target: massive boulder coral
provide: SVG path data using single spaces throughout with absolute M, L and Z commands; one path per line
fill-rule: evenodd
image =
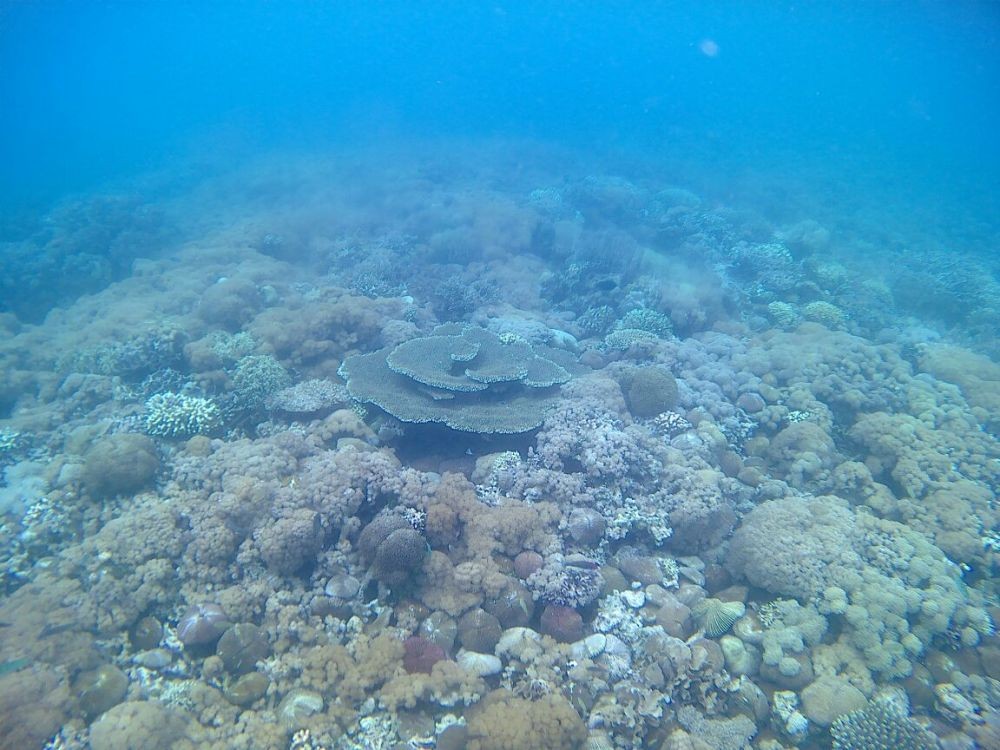
M 834 750 L 936 750 L 942 746 L 933 734 L 908 716 L 906 709 L 891 699 L 875 699 L 867 708 L 851 712 L 836 719 L 831 726 Z
M 569 380 L 570 372 L 552 358 L 563 358 L 554 350 L 532 346 L 523 340 L 496 335 L 484 329 L 450 325 L 438 327 L 433 335 L 412 339 L 397 346 L 347 358 L 339 370 L 352 396 L 363 403 L 373 403 L 402 421 L 416 423 L 438 422 L 457 430 L 481 433 L 520 433 L 538 427 L 557 394 L 556 386 Z
M 961 580 L 961 570 L 919 532 L 897 522 L 880 519 L 864 511 L 854 512 L 844 500 L 832 496 L 816 498 L 789 497 L 764 503 L 749 514 L 732 539 L 727 566 L 757 586 L 806 601 L 818 600 L 820 612 L 843 618 L 845 638 L 863 653 L 870 669 L 889 677 L 907 676 L 912 670 L 914 658 L 931 645 L 933 639 L 950 631 L 962 632 L 963 641 L 975 645 L 981 635 L 992 632 L 992 622 L 981 605 L 981 596 Z
M 987 428 L 995 433 L 1000 432 L 1000 366 L 986 357 L 956 346 L 940 345 L 926 345 L 921 349 L 918 360 L 920 368 L 941 380 L 956 384 L 971 407 L 972 414 Z

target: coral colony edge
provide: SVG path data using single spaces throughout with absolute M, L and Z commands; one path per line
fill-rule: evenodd
M 996 495 L 1000 479 L 1000 287 L 980 255 L 939 255 L 934 241 L 897 217 L 900 245 L 886 241 L 885 217 L 831 218 L 836 206 L 803 203 L 779 216 L 663 172 L 538 159 L 517 170 L 494 151 L 461 155 L 414 154 L 389 166 L 267 160 L 160 202 L 123 194 L 92 194 L 66 201 L 6 244 L 3 288 L 20 290 L 0 311 L 0 513 L 0 749 L 97 750 L 418 750 L 627 750 L 949 750 L 1000 747 L 1000 641 L 995 633 L 1000 532 Z

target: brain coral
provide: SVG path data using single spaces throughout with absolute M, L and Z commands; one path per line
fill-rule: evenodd
M 678 388 L 677 381 L 669 371 L 661 367 L 644 367 L 637 370 L 632 378 L 627 391 L 627 396 L 629 408 L 632 414 L 641 418 L 649 418 L 674 409 L 677 405 L 678 399 Z
M 424 537 L 399 515 L 387 512 L 379 515 L 363 529 L 358 542 L 359 549 L 363 558 L 371 563 L 372 573 L 376 579 L 390 585 L 397 585 L 407 579 L 410 574 L 420 569 L 429 550 Z
M 365 403 L 373 403 L 402 421 L 415 423 L 438 422 L 457 430 L 481 433 L 519 433 L 538 427 L 557 394 L 556 386 L 569 380 L 570 372 L 549 357 L 561 357 L 559 352 L 539 347 L 540 355 L 527 341 L 506 339 L 480 328 L 447 325 L 438 327 L 433 335 L 414 339 L 367 354 L 350 357 L 343 363 L 339 371 L 353 397 Z

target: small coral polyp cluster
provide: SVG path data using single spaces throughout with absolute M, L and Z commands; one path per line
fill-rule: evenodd
M 46 319 L 0 340 L 0 360 L 10 377 L 2 388 L 0 524 L 0 723 L 11 747 L 194 748 L 360 748 L 793 750 L 1000 746 L 1000 641 L 994 631 L 1000 546 L 997 364 L 962 340 L 913 342 L 903 314 L 849 252 L 836 258 L 830 233 L 813 220 L 777 224 L 708 205 L 684 188 L 605 175 L 538 179 L 520 192 L 446 170 L 435 201 L 408 192 L 428 183 L 424 165 L 407 182 L 396 165 L 378 185 L 392 211 L 319 231 L 298 201 L 264 210 L 248 195 L 246 217 Z M 341 181 L 302 174 L 325 202 Z M 122 331 L 121 320 L 157 321 L 149 330 Z

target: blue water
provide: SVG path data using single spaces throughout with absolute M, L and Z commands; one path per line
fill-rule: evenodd
M 1000 155 L 997 137 L 1000 11 L 994 2 L 844 3 L 801 2 L 639 3 L 276 3 L 6 2 L 0 16 L 0 154 L 3 203 L 50 198 L 164 163 L 182 154 L 222 151 L 221 159 L 261 148 L 335 144 L 361 137 L 536 137 L 592 149 L 696 149 L 722 159 L 722 166 L 766 167 L 788 161 L 900 188 L 914 181 L 941 201 L 996 185 Z
M 473 749 L 897 750 L 975 750 L 1000 749 L 1000 137 L 1000 2 L 172 2 L 0 1 L 0 750 L 469 748 Z

